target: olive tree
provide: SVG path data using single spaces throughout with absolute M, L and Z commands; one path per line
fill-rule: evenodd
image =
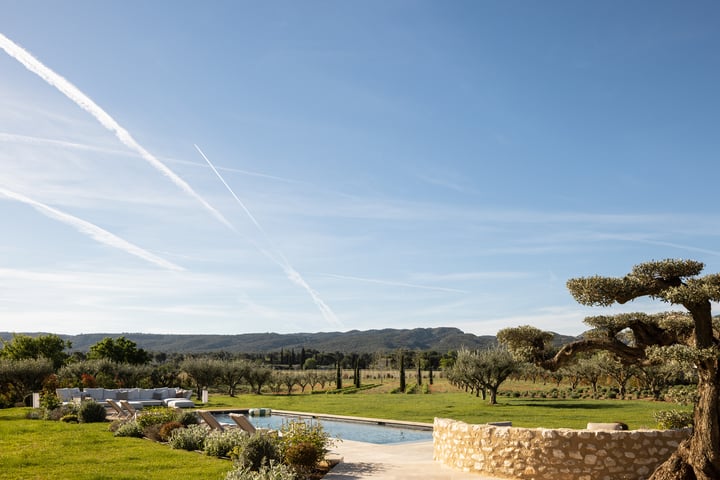
M 625 364 L 650 365 L 671 359 L 692 362 L 697 373 L 698 397 L 694 411 L 694 429 L 692 435 L 680 444 L 674 453 L 654 471 L 649 480 L 711 480 L 720 478 L 720 327 L 712 316 L 711 303 L 720 301 L 720 273 L 700 276 L 705 266 L 698 261 L 670 259 L 639 264 L 623 277 L 594 276 L 571 279 L 566 284 L 573 297 L 582 305 L 607 307 L 645 297 L 683 308 L 684 312 L 670 312 L 658 314 L 626 313 L 610 316 L 587 317 L 585 321 L 592 329 L 581 340 L 565 345 L 551 359 L 540 342 L 529 355 L 546 368 L 556 369 L 566 364 L 582 352 L 609 351 Z
M 468 387 L 477 394 L 482 393 L 484 399 L 486 391 L 489 395 L 488 402 L 493 405 L 497 403 L 497 392 L 501 384 L 510 376 L 519 371 L 520 364 L 507 349 L 500 347 L 493 347 L 488 349 L 473 351 L 462 349 L 458 352 L 458 357 L 454 365 L 448 373 L 448 377 L 453 383 Z
M 14 360 L 0 359 L 0 404 L 7 402 L 11 407 L 14 403 L 22 401 L 24 397 L 32 392 L 41 390 L 43 383 L 54 371 L 52 361 L 46 358 L 30 359 Z

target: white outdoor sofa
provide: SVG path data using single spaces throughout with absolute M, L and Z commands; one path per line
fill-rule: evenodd
M 127 400 L 133 407 L 138 408 L 153 406 L 164 406 L 180 408 L 188 408 L 195 407 L 194 401 L 190 400 L 193 391 L 170 387 L 158 387 L 160 388 L 144 389 L 139 388 L 123 389 L 86 388 L 82 390 L 78 388 L 56 388 L 56 394 L 63 403 L 79 402 L 87 399 L 91 399 L 102 404 L 106 404 L 106 399 L 119 400 Z

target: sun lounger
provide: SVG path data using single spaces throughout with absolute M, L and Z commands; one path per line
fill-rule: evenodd
M 248 418 L 241 414 L 235 413 L 230 413 L 228 416 L 236 423 L 238 427 L 247 432 L 251 434 L 255 433 L 257 430 L 255 426 L 248 420 Z
M 115 411 L 116 415 L 117 416 L 121 418 L 127 418 L 130 414 L 122 408 L 122 406 L 112 399 L 106 399 L 106 403 Z
M 128 416 L 137 417 L 137 410 L 126 400 L 120 400 L 119 402 L 121 407 L 126 411 L 128 412 Z
M 207 425 L 214 430 L 224 431 L 223 425 L 219 423 L 217 419 L 209 411 L 201 410 L 197 410 L 196 412 L 205 423 Z

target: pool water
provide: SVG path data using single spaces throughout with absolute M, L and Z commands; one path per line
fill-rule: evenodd
M 284 422 L 301 420 L 313 424 L 319 423 L 330 436 L 336 438 L 378 444 L 388 444 L 432 440 L 432 431 L 403 427 L 337 420 L 307 418 L 273 414 L 269 416 L 249 416 L 250 421 L 258 428 L 266 428 L 280 430 Z M 221 424 L 236 425 L 228 415 L 216 413 L 214 415 Z

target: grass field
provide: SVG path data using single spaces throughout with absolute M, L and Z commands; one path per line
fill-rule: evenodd
M 499 397 L 499 405 L 491 406 L 472 395 L 449 388 L 441 383 L 428 394 L 391 394 L 386 384 L 349 394 L 310 393 L 287 395 L 241 395 L 233 397 L 211 393 L 208 403 L 201 407 L 223 409 L 268 407 L 276 409 L 426 422 L 432 422 L 435 417 L 446 417 L 473 423 L 483 423 L 491 421 L 512 421 L 515 427 L 584 428 L 588 422 L 624 422 L 632 429 L 656 427 L 652 412 L 678 407 L 677 405 L 643 400 L 616 400 L 517 398 Z M 141 439 L 114 437 L 108 430 L 108 424 L 78 424 L 26 419 L 27 408 L 0 409 L 0 477 L 9 480 L 21 479 L 126 480 L 134 479 L 163 480 L 173 477 L 213 479 L 221 480 L 231 468 L 230 462 L 191 452 L 173 450 L 164 445 Z M 528 386 L 520 384 L 509 384 L 510 389 L 521 390 Z
M 479 399 L 464 393 L 441 393 L 429 395 L 418 394 L 414 395 L 392 394 L 375 395 L 358 393 L 349 395 L 246 395 L 234 397 L 215 395 L 211 396 L 205 408 L 270 408 L 306 412 L 358 416 L 424 422 L 432 422 L 435 417 L 451 418 L 471 423 L 485 423 L 495 421 L 512 421 L 515 427 L 584 428 L 588 422 L 624 422 L 632 429 L 657 427 L 652 414 L 658 410 L 665 410 L 677 406 L 664 403 L 639 400 L 575 400 L 519 399 L 500 398 L 498 405 L 491 406 Z

